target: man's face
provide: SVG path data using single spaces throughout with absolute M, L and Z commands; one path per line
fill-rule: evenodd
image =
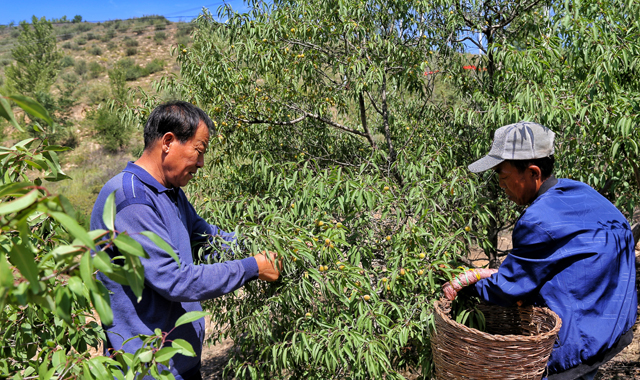
M 521 174 L 510 162 L 505 161 L 494 168 L 499 178 L 499 185 L 505 192 L 510 200 L 521 206 L 530 204 L 535 198 L 539 187 L 536 182 L 536 173 L 529 168 L 525 169 Z
M 184 144 L 176 139 L 170 145 L 163 162 L 164 177 L 169 187 L 183 187 L 192 179 L 198 169 L 204 166 L 204 156 L 209 144 L 209 131 L 205 124 L 201 121 L 197 128 L 196 133 L 188 140 Z

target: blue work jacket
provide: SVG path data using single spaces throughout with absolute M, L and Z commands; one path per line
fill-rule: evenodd
M 521 300 L 529 304 L 545 306 L 557 313 L 562 320 L 562 326 L 548 364 L 550 378 L 574 378 L 598 366 L 628 345 L 632 336 L 631 330 L 636 320 L 637 299 L 635 283 L 635 257 L 633 236 L 627 220 L 613 204 L 589 186 L 581 182 L 551 177 L 545 181 L 536 198 L 515 224 L 512 236 L 513 249 L 503 262 L 496 274 L 475 284 L 475 290 L 485 301 L 507 307 Z M 551 375 L 570 372 L 568 377 Z
M 123 171 L 107 182 L 99 194 L 91 216 L 91 229 L 106 229 L 102 218 L 104 205 L 108 196 L 115 190 L 115 202 L 117 209 L 114 228 L 119 232 L 126 232 L 144 247 L 150 258 L 141 260 L 144 267 L 145 281 L 141 301 L 137 301 L 130 287 L 121 285 L 99 272 L 98 277 L 111 293 L 111 305 L 114 315 L 113 324 L 103 326 L 107 333 L 105 351 L 111 348 L 133 353 L 142 345 L 141 339 L 134 339 L 123 345 L 124 341 L 138 334 L 152 335 L 157 327 L 164 332 L 171 331 L 179 317 L 190 311 L 202 311 L 200 301 L 214 298 L 233 291 L 258 277 L 258 265 L 253 257 L 216 264 L 204 265 L 193 265 L 192 244 L 207 238 L 202 235 L 217 236 L 231 243 L 235 240 L 234 233 L 227 233 L 208 223 L 198 216 L 182 190 L 166 188 L 142 168 L 130 162 Z M 168 337 L 169 340 L 179 338 L 188 341 L 196 352 L 196 358 L 178 354 L 170 361 L 170 370 L 177 380 L 190 377 L 199 371 L 205 327 L 203 318 L 176 328 Z M 168 243 L 179 257 L 181 266 L 166 252 L 162 250 L 139 232 L 153 231 Z M 116 247 L 106 250 L 112 258 L 119 255 Z

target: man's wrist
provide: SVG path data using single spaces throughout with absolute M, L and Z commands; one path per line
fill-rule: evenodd
M 244 269 L 250 279 L 254 279 L 258 278 L 259 272 L 259 268 L 256 259 L 253 257 L 249 257 L 244 259 L 239 260 L 243 266 Z

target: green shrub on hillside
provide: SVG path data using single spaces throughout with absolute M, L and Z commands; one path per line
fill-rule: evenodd
M 97 40 L 99 39 L 98 35 L 91 32 L 88 32 L 86 36 L 87 40 Z
M 139 46 L 139 45 L 138 41 L 129 37 L 125 37 L 123 40 L 123 41 L 127 47 L 135 47 Z
M 10 65 L 13 61 L 12 59 L 6 58 L 2 58 L 4 59 L 0 59 L 0 66 L 6 66 Z
M 58 36 L 62 41 L 65 41 L 70 40 L 73 36 L 73 34 L 69 28 L 64 28 L 58 32 L 60 32 L 60 34 L 58 34 Z
M 124 73 L 124 77 L 126 81 L 131 81 L 136 80 L 141 77 L 149 75 L 149 71 L 144 67 L 137 65 L 133 59 L 129 58 L 124 58 L 119 60 L 116 67 Z
M 79 59 L 80 60 L 76 60 L 74 66 L 74 72 L 78 75 L 82 76 L 82 75 L 86 74 L 87 70 L 87 65 L 85 60 Z
M 75 61 L 73 57 L 68 55 L 66 55 L 61 59 L 60 63 L 63 68 L 69 67 L 74 65 Z
M 190 23 L 178 23 L 178 25 L 176 35 L 178 37 L 189 36 L 192 31 L 193 31 L 194 27 L 194 25 Z
M 61 46 L 62 48 L 71 50 L 72 48 L 73 50 L 73 46 L 72 42 L 68 41 L 64 43 Z
M 106 31 L 100 38 L 101 41 L 106 43 L 107 42 L 111 41 L 115 36 L 115 31 L 112 29 L 110 29 Z
M 86 89 L 85 93 L 87 102 L 89 105 L 93 105 L 107 101 L 110 97 L 110 92 L 108 86 L 101 84 L 93 84 Z
M 101 73 L 105 70 L 103 66 L 102 66 L 97 62 L 92 62 L 88 64 L 89 76 L 92 79 L 99 77 Z
M 103 104 L 97 108 L 88 112 L 87 115 L 87 119 L 91 121 L 96 132 L 97 142 L 101 144 L 106 150 L 113 152 L 117 151 L 126 145 L 130 138 L 131 130 L 128 126 L 123 124 L 115 111 Z
M 81 46 L 86 44 L 87 42 L 86 38 L 84 37 L 79 37 L 76 39 L 76 43 Z
M 166 64 L 165 61 L 158 59 L 154 59 L 146 65 L 146 70 L 151 74 L 158 72 L 163 70 Z
M 177 44 L 183 46 L 188 46 L 191 41 L 191 39 L 187 36 L 181 36 L 183 37 L 178 37 L 176 40 Z
M 61 75 L 61 77 L 62 81 L 71 85 L 76 85 L 80 82 L 79 76 L 72 72 L 68 72 Z
M 126 56 L 132 56 L 137 54 L 137 48 L 135 47 L 128 47 L 125 52 Z
M 89 54 L 96 55 L 101 55 L 102 53 L 102 52 L 101 48 L 96 45 L 93 45 L 88 51 Z
M 89 31 L 90 30 L 94 27 L 94 25 L 90 23 L 78 23 L 77 28 L 76 26 L 76 31 L 80 33 Z
M 154 36 L 154 40 L 157 44 L 161 44 L 165 41 L 167 37 L 165 32 L 156 32 Z

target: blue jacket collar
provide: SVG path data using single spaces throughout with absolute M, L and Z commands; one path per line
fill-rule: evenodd
M 148 186 L 156 190 L 156 192 L 161 193 L 169 190 L 173 191 L 175 190 L 167 188 L 161 184 L 150 174 L 146 170 L 141 167 L 137 165 L 131 160 L 123 171 L 132 173 L 144 183 Z

